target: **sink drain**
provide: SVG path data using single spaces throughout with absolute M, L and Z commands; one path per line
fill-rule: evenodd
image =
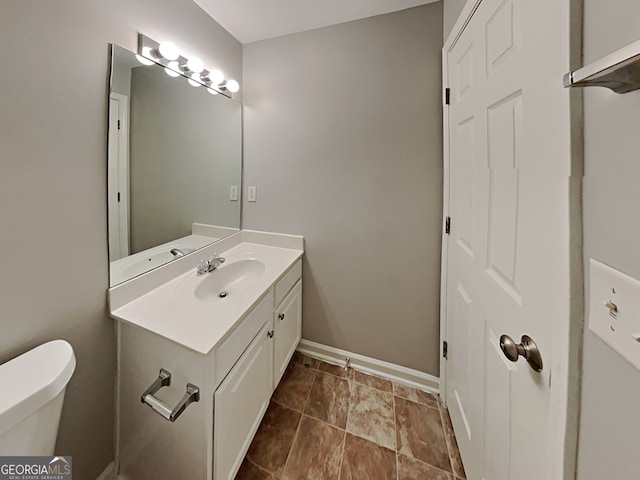
M 223 291 L 218 294 L 219 299 L 220 298 L 226 298 L 228 296 L 228 292 L 227 291 Z

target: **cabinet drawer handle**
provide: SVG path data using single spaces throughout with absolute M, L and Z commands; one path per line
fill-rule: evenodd
M 273 338 L 274 334 L 274 331 L 272 330 L 267 332 L 267 337 L 269 338 Z
M 200 397 L 199 388 L 191 383 L 187 384 L 185 394 L 176 407 L 172 409 L 165 405 L 163 402 L 156 398 L 154 394 L 163 387 L 171 385 L 171 373 L 164 369 L 160 369 L 159 376 L 147 390 L 141 395 L 141 402 L 150 406 L 153 410 L 164 418 L 173 423 L 191 403 L 199 401 Z
M 285 318 L 285 314 L 284 313 L 280 313 L 278 316 L 279 319 L 282 320 Z

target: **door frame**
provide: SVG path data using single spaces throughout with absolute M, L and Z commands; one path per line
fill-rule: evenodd
M 107 187 L 114 186 L 120 194 L 119 201 L 111 196 L 112 191 L 108 191 L 108 209 L 114 208 L 118 214 L 118 220 L 117 225 L 109 225 L 109 229 L 117 230 L 117 245 L 108 248 L 116 254 L 117 258 L 110 258 L 110 262 L 130 255 L 129 232 L 129 199 L 130 195 L 129 180 L 129 96 L 115 92 L 110 92 L 109 101 L 114 100 L 119 103 L 118 118 L 121 127 L 115 131 L 109 130 L 108 144 L 111 142 L 111 134 L 119 138 L 117 151 L 108 150 L 108 170 L 117 172 L 116 179 L 110 178 L 108 182 L 114 182 Z M 108 236 L 111 237 L 111 231 Z
M 562 325 L 557 329 L 556 346 L 566 349 L 562 358 L 555 358 L 551 369 L 562 378 L 553 384 L 561 383 L 550 395 L 550 420 L 548 430 L 548 438 L 552 444 L 548 452 L 559 452 L 549 456 L 550 470 L 559 479 L 576 479 L 582 367 L 581 350 L 584 326 L 584 274 L 582 248 L 582 188 L 583 162 L 582 89 L 571 89 L 570 94 L 570 134 L 571 140 L 569 190 L 569 223 L 570 305 L 567 325 Z M 443 46 L 442 53 L 443 150 L 443 209 L 440 298 L 440 374 L 439 387 L 441 400 L 447 405 L 447 361 L 444 357 L 443 345 L 447 338 L 447 301 L 448 241 L 450 237 L 445 231 L 446 219 L 450 214 L 449 192 L 450 188 L 450 154 L 449 107 L 446 103 L 446 89 L 449 85 L 448 68 L 448 56 L 483 0 L 467 0 Z M 568 72 L 582 66 L 582 28 L 583 0 L 564 0 L 569 11 L 568 33 L 569 53 Z M 558 86 L 562 85 L 562 78 L 558 76 Z

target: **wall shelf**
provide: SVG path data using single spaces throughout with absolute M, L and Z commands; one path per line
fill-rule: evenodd
M 565 74 L 563 81 L 564 87 L 577 87 L 598 86 L 608 88 L 619 94 L 626 93 L 640 89 L 640 39 L 592 63 L 577 70 Z

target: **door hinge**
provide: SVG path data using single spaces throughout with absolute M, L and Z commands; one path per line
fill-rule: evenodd
M 118 120 L 117 125 L 117 129 L 120 130 L 121 128 L 121 122 L 122 121 Z
M 446 87 L 448 88 L 445 88 L 445 105 L 450 105 L 450 88 Z
M 451 224 L 451 219 L 448 215 L 445 220 L 445 232 L 448 236 L 450 234 Z
M 121 200 L 121 195 L 119 191 L 117 194 L 117 202 L 120 202 Z
M 448 343 L 447 341 L 443 341 L 442 352 L 443 358 L 448 359 Z

